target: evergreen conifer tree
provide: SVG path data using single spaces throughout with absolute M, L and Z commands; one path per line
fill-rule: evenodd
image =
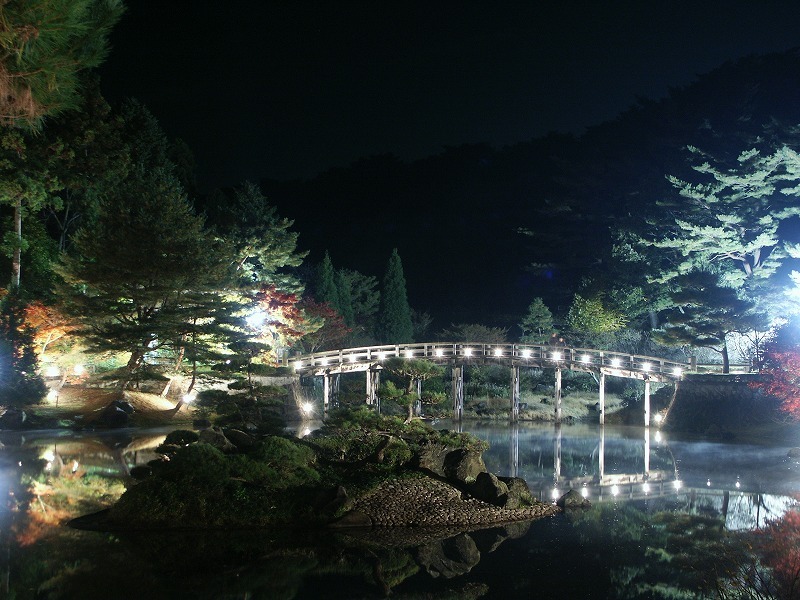
M 400 257 L 395 247 L 389 260 L 383 280 L 376 333 L 379 340 L 384 343 L 407 343 L 413 341 L 413 327 L 411 315 L 411 309 L 407 298 L 406 283 Z
M 338 311 L 345 323 L 349 327 L 353 327 L 354 323 L 354 306 L 352 294 L 351 283 L 345 271 L 341 269 L 336 270 L 335 278 L 338 302 Z
M 317 269 L 315 291 L 315 299 L 319 302 L 327 303 L 332 309 L 339 311 L 339 296 L 336 279 L 336 274 L 329 253 L 326 251 L 322 261 Z

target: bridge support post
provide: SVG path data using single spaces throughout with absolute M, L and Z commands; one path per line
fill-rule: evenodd
M 518 421 L 519 417 L 520 403 L 520 366 L 511 366 L 511 421 L 514 422 Z
M 509 458 L 510 466 L 509 472 L 511 477 L 518 477 L 519 461 L 519 426 L 516 424 L 512 427 L 510 443 L 510 454 Z
M 644 383 L 644 426 L 649 428 L 650 424 L 650 380 L 645 378 Z
M 599 483 L 602 484 L 605 470 L 604 466 L 605 452 L 605 435 L 604 426 L 600 426 L 600 436 L 598 454 L 598 465 Z
M 561 387 L 562 383 L 561 379 L 561 369 L 556 367 L 555 372 L 555 386 L 554 390 L 555 392 L 554 396 L 555 412 L 555 422 L 560 424 L 561 420 L 561 408 L 562 410 L 561 401 Z
M 339 373 L 333 374 L 326 372 L 323 376 L 323 409 L 326 414 L 330 406 L 334 407 L 338 406 L 338 400 L 340 377 Z
M 602 371 L 599 376 L 599 424 L 604 426 L 605 399 L 605 375 Z
M 650 465 L 650 432 L 649 428 L 646 428 L 644 434 L 644 475 L 645 479 L 649 479 Z
M 453 416 L 454 420 L 461 421 L 463 416 L 464 395 L 463 366 L 452 366 L 452 385 L 454 413 Z
M 378 399 L 378 393 L 380 382 L 380 369 L 373 365 L 366 372 L 366 401 L 368 405 L 377 405 Z
M 414 407 L 414 412 L 415 416 L 420 417 L 422 414 L 422 381 L 423 380 L 419 379 L 414 380 L 414 385 L 416 393 L 416 397 Z

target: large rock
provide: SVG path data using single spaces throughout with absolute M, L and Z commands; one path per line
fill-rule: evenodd
M 467 488 L 473 497 L 498 507 L 505 507 L 508 500 L 509 491 L 508 486 L 492 473 L 484 472 L 477 473 L 476 481 Z
M 0 418 L 0 429 L 6 429 L 13 430 L 22 429 L 27 419 L 27 414 L 23 410 L 11 408 L 5 411 Z
M 198 433 L 199 441 L 205 443 L 209 444 L 224 452 L 231 452 L 236 451 L 237 447 L 229 441 L 220 428 L 216 427 L 213 427 L 208 429 L 202 430 Z
M 556 501 L 557 506 L 563 509 L 587 508 L 590 506 L 590 502 L 574 489 L 571 489 Z
M 514 509 L 531 505 L 535 502 L 527 483 L 524 479 L 516 477 L 498 477 L 499 480 L 507 486 L 508 491 L 507 500 L 503 508 Z
M 447 478 L 455 481 L 460 484 L 471 484 L 475 482 L 479 474 L 488 472 L 480 452 L 461 449 L 456 449 L 447 454 L 444 463 L 444 473 Z
M 463 534 L 422 546 L 417 549 L 417 562 L 433 577 L 453 578 L 469 572 L 480 560 L 480 553 L 473 539 L 468 534 Z
M 121 407 L 116 404 L 116 402 L 112 402 L 102 410 L 98 418 L 96 419 L 95 424 L 100 427 L 115 428 L 126 427 L 129 423 L 129 413 Z
M 234 428 L 227 428 L 223 430 L 223 432 L 226 438 L 236 446 L 240 450 L 245 451 L 253 447 L 256 441 L 254 437 L 246 433 Z

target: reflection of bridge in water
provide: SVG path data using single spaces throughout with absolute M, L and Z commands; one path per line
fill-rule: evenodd
M 656 499 L 680 504 L 689 512 L 707 512 L 724 517 L 729 528 L 745 528 L 763 525 L 765 519 L 779 516 L 793 502 L 787 493 L 797 489 L 797 476 L 780 479 L 780 470 L 765 469 L 764 465 L 778 462 L 780 450 L 774 448 L 768 456 L 753 456 L 758 450 L 743 446 L 688 442 L 677 443 L 683 454 L 676 457 L 662 432 L 644 427 L 567 426 L 555 425 L 548 427 L 519 425 L 462 427 L 454 422 L 456 429 L 467 430 L 490 443 L 490 448 L 484 455 L 488 469 L 499 474 L 525 478 L 534 496 L 544 501 L 556 499 L 571 489 L 578 491 L 592 503 L 615 502 Z
M 497 363 L 508 365 L 510 369 L 510 415 L 512 421 L 518 421 L 520 408 L 520 371 L 525 368 L 552 368 L 555 374 L 554 391 L 555 422 L 561 422 L 561 380 L 562 370 L 590 372 L 596 375 L 598 382 L 599 423 L 604 422 L 606 376 L 644 380 L 644 426 L 650 425 L 650 385 L 651 381 L 672 382 L 680 380 L 688 365 L 655 357 L 635 355 L 595 349 L 561 347 L 535 344 L 500 344 L 431 342 L 349 348 L 294 357 L 292 363 L 296 374 L 323 378 L 323 404 L 325 410 L 337 401 L 340 376 L 345 373 L 362 372 L 366 374 L 366 403 L 377 406 L 382 363 L 389 358 L 422 359 L 450 365 L 452 378 L 453 419 L 462 420 L 464 408 L 464 369 L 473 364 Z M 416 389 L 421 392 L 421 383 L 417 380 Z

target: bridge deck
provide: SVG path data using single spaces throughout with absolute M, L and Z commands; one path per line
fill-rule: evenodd
M 687 368 L 687 364 L 654 357 L 585 348 L 557 347 L 549 345 L 428 342 L 420 343 L 358 347 L 316 353 L 295 357 L 292 361 L 295 372 L 299 374 L 317 375 L 364 371 L 380 366 L 381 362 L 394 357 L 413 359 L 424 359 L 439 363 L 470 364 L 493 362 L 515 366 L 537 368 L 561 368 L 570 370 L 600 373 L 619 377 L 657 381 L 672 381 L 680 379 Z

